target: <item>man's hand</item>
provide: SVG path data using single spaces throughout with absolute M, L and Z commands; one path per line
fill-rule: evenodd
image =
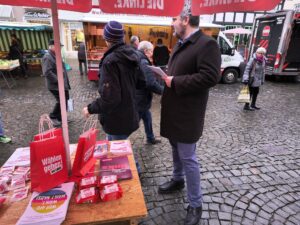
M 88 108 L 86 107 L 84 107 L 82 111 L 84 115 L 85 118 L 88 118 L 90 115 L 89 111 L 88 113 Z
M 171 84 L 172 82 L 173 76 L 167 76 L 163 78 L 165 82 L 167 87 L 171 88 Z

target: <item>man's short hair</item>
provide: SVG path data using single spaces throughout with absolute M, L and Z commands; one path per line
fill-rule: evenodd
M 140 39 L 136 36 L 134 34 L 132 37 L 131 35 L 130 42 L 132 44 L 133 44 L 138 40 Z
M 138 50 L 142 51 L 147 50 L 153 49 L 153 44 L 148 41 L 141 41 L 138 46 Z

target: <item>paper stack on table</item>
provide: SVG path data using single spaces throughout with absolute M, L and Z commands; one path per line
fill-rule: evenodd
M 43 193 L 33 192 L 31 199 L 25 211 L 17 223 L 17 225 L 56 225 L 60 224 L 65 220 L 69 204 L 72 194 L 74 186 L 73 182 L 68 183 L 64 183 L 59 187 L 55 188 Z

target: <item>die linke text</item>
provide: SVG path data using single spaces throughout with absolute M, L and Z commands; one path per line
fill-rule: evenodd
M 253 3 L 257 1 L 255 0 L 203 0 L 202 2 L 201 0 L 200 7 L 203 7 L 216 6 L 227 5 L 232 5 L 232 4 L 252 2 Z
M 149 9 L 154 9 L 163 10 L 164 8 L 164 0 L 117 0 L 114 6 L 116 8 L 126 8 L 130 9 L 132 8 Z

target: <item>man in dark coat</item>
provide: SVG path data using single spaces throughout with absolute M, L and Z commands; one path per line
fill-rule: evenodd
M 56 103 L 54 107 L 52 112 L 49 115 L 49 116 L 53 122 L 54 126 L 60 126 L 61 124 L 62 119 L 61 114 L 60 101 L 58 85 L 58 81 L 56 63 L 55 48 L 53 39 L 51 39 L 48 44 L 49 46 L 48 53 L 45 54 L 42 60 L 42 66 L 43 74 L 45 77 L 46 81 L 46 85 L 48 89 L 56 99 Z M 67 102 L 69 98 L 69 93 L 70 87 L 69 80 L 67 74 L 67 72 L 63 63 L 63 72 L 64 84 L 66 103 L 66 108 L 67 106 Z
M 12 34 L 11 37 L 11 44 L 9 48 L 8 59 L 13 60 L 19 60 L 20 67 L 19 68 L 21 73 L 24 78 L 28 78 L 28 74 L 27 76 L 24 60 L 23 53 L 23 49 L 21 41 L 17 38 L 15 34 Z
M 108 47 L 99 65 L 100 71 L 99 91 L 100 97 L 83 109 L 83 113 L 87 117 L 91 114 L 99 114 L 99 119 L 102 126 L 108 137 L 108 140 L 114 140 L 127 139 L 129 135 L 139 127 L 139 117 L 135 98 L 136 94 L 136 87 L 145 87 L 145 79 L 143 74 L 141 74 L 139 63 L 139 57 L 134 49 L 124 43 L 124 30 L 122 24 L 116 21 L 110 21 L 105 25 L 104 32 L 104 38 Z
M 87 75 L 87 69 L 86 52 L 86 48 L 84 42 L 80 42 L 78 50 L 78 58 L 80 74 L 81 76 L 83 75 L 83 71 L 82 64 L 84 65 L 84 74 Z
M 200 183 L 200 173 L 199 164 L 196 155 L 196 144 L 202 134 L 206 107 L 210 88 L 216 85 L 220 79 L 220 73 L 221 57 L 219 47 L 215 40 L 205 35 L 198 29 L 199 25 L 199 16 L 192 16 L 189 10 L 184 10 L 180 16 L 173 18 L 172 25 L 174 29 L 174 33 L 180 40 L 174 48 L 168 64 L 168 76 L 164 79 L 166 86 L 162 97 L 161 120 L 161 136 L 168 138 L 172 147 L 173 157 L 173 176 L 171 180 L 159 186 L 159 193 L 163 194 L 184 188 L 185 183 L 184 178 L 186 179 L 188 200 L 189 204 L 184 225 L 194 225 L 199 223 L 202 213 L 202 195 Z
M 169 56 L 169 48 L 168 50 L 167 46 L 163 45 L 163 42 L 161 38 L 160 38 L 157 40 L 157 44 L 154 49 L 153 56 L 153 64 L 156 66 L 164 67 L 168 64 Z
M 162 95 L 163 91 L 163 86 L 157 81 L 155 76 L 152 70 L 147 66 L 152 65 L 151 61 L 153 53 L 153 46 L 150 42 L 146 41 L 139 42 L 138 51 L 141 61 L 141 67 L 144 73 L 146 80 L 146 87 L 142 89 L 137 89 L 136 93 L 137 95 L 137 101 L 139 116 L 139 118 L 143 120 L 146 135 L 147 139 L 147 144 L 155 144 L 160 142 L 160 140 L 155 138 L 152 127 L 152 116 L 150 110 L 152 102 L 153 94 L 154 93 Z

